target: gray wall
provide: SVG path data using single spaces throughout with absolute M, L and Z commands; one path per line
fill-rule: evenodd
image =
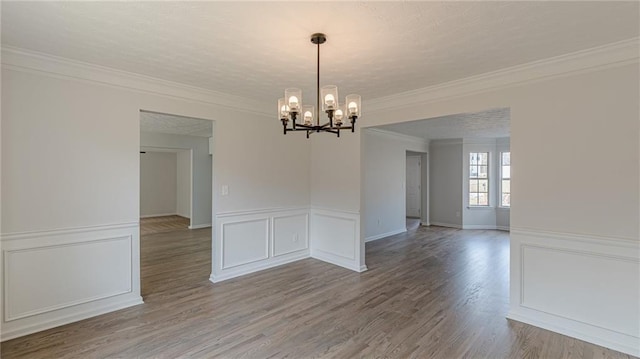
M 159 147 L 164 148 L 187 149 L 193 150 L 193 175 L 192 182 L 193 190 L 192 201 L 191 226 L 199 226 L 210 225 L 212 221 L 212 157 L 208 151 L 209 147 L 208 138 L 202 137 L 141 132 L 140 137 L 140 147 Z
M 462 219 L 463 149 L 462 140 L 439 140 L 431 141 L 429 148 L 429 158 L 430 162 L 429 166 L 429 200 L 430 224 L 435 225 L 442 225 L 456 227 L 461 227 L 463 223 Z
M 426 140 L 373 129 L 363 130 L 362 142 L 363 154 L 363 206 L 365 239 L 370 240 L 406 231 L 406 162 L 407 150 L 426 153 L 428 149 L 428 144 Z
M 191 150 L 177 151 L 177 181 L 176 185 L 177 189 L 176 213 L 182 217 L 191 218 L 191 191 L 192 187 L 191 168 Z
M 177 170 L 177 157 L 176 153 L 166 152 L 148 152 L 140 154 L 140 213 L 141 217 L 176 214 L 177 198 L 176 174 Z

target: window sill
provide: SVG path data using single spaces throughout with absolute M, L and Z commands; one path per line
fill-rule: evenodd
M 496 208 L 496 209 L 505 211 L 509 211 L 510 209 L 510 207 L 506 207 L 501 206 L 497 207 Z

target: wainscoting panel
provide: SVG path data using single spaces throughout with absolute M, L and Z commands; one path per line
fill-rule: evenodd
M 364 263 L 361 263 L 361 252 L 362 248 L 360 234 L 360 217 L 359 213 L 354 213 L 328 209 L 311 209 L 311 256 L 318 259 L 359 272 L 366 270 Z
M 269 257 L 269 218 L 261 218 L 263 219 L 249 220 L 226 223 L 222 224 L 222 269 L 227 269 L 233 267 L 266 259 Z
M 10 321 L 103 298 L 131 292 L 132 285 L 131 256 L 131 236 L 126 236 L 69 244 L 64 244 L 18 250 L 4 250 L 5 310 L 5 320 Z M 106 272 L 104 268 L 112 268 Z
M 309 257 L 309 221 L 308 208 L 282 208 L 222 213 L 216 215 L 216 235 L 214 235 L 211 282 L 217 282 Z
M 113 225 L 66 229 L 28 233 L 2 234 L 2 341 L 27 334 L 141 303 L 139 279 L 139 231 L 137 222 Z
M 552 233 L 518 229 L 511 229 L 511 305 L 509 318 L 531 324 L 637 356 L 640 355 L 640 275 L 640 242 L 628 239 L 598 237 L 560 233 Z
M 275 257 L 287 254 L 294 252 L 308 249 L 308 214 L 301 214 L 273 217 L 273 236 L 274 240 L 273 255 Z

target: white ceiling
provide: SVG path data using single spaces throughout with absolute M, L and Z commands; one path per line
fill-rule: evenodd
M 150 132 L 170 134 L 185 135 L 204 137 L 212 137 L 213 123 L 209 120 L 204 120 L 184 117 L 157 113 L 142 111 L 140 113 L 140 128 L 141 132 Z
M 466 113 L 444 116 L 430 119 L 400 123 L 374 127 L 379 129 L 431 140 L 442 139 L 483 138 L 493 138 L 510 137 L 510 110 L 507 108 L 497 108 L 475 113 Z
M 315 97 L 315 47 L 308 40 L 312 32 L 326 32 L 329 41 L 322 46 L 322 84 L 332 83 L 339 86 L 342 95 L 359 92 L 365 100 L 411 90 L 638 36 L 638 2 L 519 2 L 178 2 L 19 2 L 3 1 L 1 19 L 2 45 L 41 52 L 209 89 L 269 103 L 277 101 L 286 87 L 301 87 L 308 98 Z

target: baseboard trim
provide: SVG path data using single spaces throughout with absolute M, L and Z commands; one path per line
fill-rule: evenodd
M 399 229 L 392 231 L 372 236 L 368 237 L 365 238 L 365 242 L 369 242 L 377 240 L 391 236 L 407 232 L 407 228 L 402 228 L 404 229 Z
M 486 230 L 497 230 L 508 231 L 511 229 L 507 226 L 487 225 L 463 225 L 462 228 L 463 229 Z
M 188 229 L 194 229 L 209 228 L 213 226 L 211 225 L 213 224 L 210 223 L 206 224 L 192 225 L 188 226 Z
M 569 319 L 552 316 L 546 313 L 542 313 L 547 320 L 541 320 L 539 314 L 529 315 L 525 313 L 517 313 L 512 310 L 507 314 L 507 319 L 513 320 L 545 329 L 571 337 L 625 353 L 634 356 L 640 357 L 640 338 L 635 337 Z
M 429 226 L 432 224 L 429 222 L 421 222 L 420 225 L 423 226 Z
M 430 225 L 435 226 L 447 227 L 451 228 L 462 229 L 462 226 L 458 224 L 453 224 L 441 222 L 430 222 Z
M 312 251 L 311 256 L 312 258 L 316 259 L 335 265 L 357 272 L 361 272 L 366 270 L 366 265 L 358 265 L 355 260 L 348 259 L 344 258 L 317 249 Z
M 236 267 L 218 274 L 211 273 L 209 280 L 214 283 L 216 283 L 254 273 L 279 266 L 297 261 L 311 257 L 308 250 L 304 250 L 306 251 L 282 258 L 268 261 L 264 261 L 264 263 L 257 264 L 253 264 L 249 267 L 241 268 Z
M 31 334 L 86 319 L 137 305 L 144 304 L 143 300 L 141 296 L 136 296 L 133 298 L 129 298 L 111 303 L 97 308 L 78 312 L 35 324 L 8 330 L 6 330 L 6 323 L 3 327 L 0 340 L 2 342 L 19 337 Z

